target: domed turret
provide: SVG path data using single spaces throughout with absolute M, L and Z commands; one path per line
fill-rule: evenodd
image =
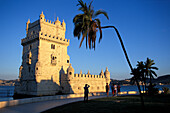
M 42 13 L 40 15 L 40 20 L 43 21 L 44 21 L 45 17 L 44 13 L 43 15 L 43 10 Z
M 61 24 L 61 21 L 60 23 L 58 16 L 56 22 L 55 20 L 55 24 L 58 28 Z
M 104 76 L 104 73 L 102 68 L 100 75 L 103 76 Z
M 90 72 L 89 69 L 87 74 L 90 75 Z
M 106 81 L 109 85 L 110 81 L 110 71 L 109 73 L 107 66 L 106 69 L 105 73 L 106 79 Z
M 28 34 L 28 30 L 30 22 L 30 20 L 29 18 L 26 24 L 26 34 Z
M 80 70 L 80 74 L 82 74 L 82 70 Z
M 65 30 L 66 29 L 66 25 L 64 21 L 64 20 L 63 18 L 62 26 Z
M 70 64 L 67 70 L 67 73 L 69 80 L 72 76 L 73 78 L 74 72 L 74 70 L 72 66 L 70 65 L 72 64 Z

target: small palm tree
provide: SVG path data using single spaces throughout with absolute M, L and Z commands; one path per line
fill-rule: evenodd
M 82 35 L 82 37 L 79 48 L 80 46 L 81 48 L 82 43 L 86 37 L 86 49 L 88 45 L 91 50 L 91 48 L 95 49 L 96 38 L 96 34 L 98 30 L 100 33 L 99 42 L 101 41 L 102 37 L 102 29 L 109 28 L 113 28 L 115 31 L 121 44 L 121 46 L 125 55 L 127 61 L 132 73 L 133 73 L 135 80 L 137 84 L 138 88 L 141 98 L 142 106 L 144 106 L 143 98 L 141 94 L 141 90 L 139 84 L 136 73 L 133 70 L 133 68 L 131 64 L 128 56 L 124 45 L 121 37 L 119 32 L 115 26 L 101 26 L 101 22 L 99 18 L 96 18 L 98 15 L 103 14 L 108 20 L 109 18 L 106 12 L 102 10 L 99 10 L 95 12 L 92 6 L 92 2 L 88 5 L 81 0 L 78 0 L 79 3 L 76 5 L 81 7 L 79 7 L 79 10 L 83 12 L 82 14 L 78 14 L 74 17 L 73 22 L 75 26 L 74 31 L 74 35 L 76 38 L 77 36 L 79 40 Z
M 154 78 L 154 76 L 157 77 L 157 75 L 156 72 L 154 70 L 158 70 L 158 68 L 154 66 L 153 66 L 155 63 L 154 63 L 154 60 L 151 60 L 151 59 L 147 58 L 146 62 L 145 62 L 145 73 L 146 73 L 146 77 L 149 77 L 150 78 L 150 85 L 152 83 L 152 80 Z M 155 75 L 153 76 L 153 75 Z
M 142 81 L 143 93 L 144 91 L 146 87 L 146 78 L 144 72 L 145 72 L 144 69 L 145 68 L 144 65 L 143 61 L 139 62 L 140 61 L 136 62 L 139 64 L 136 65 L 138 70 L 139 70 L 139 80 Z M 145 88 L 144 87 L 145 85 Z
M 155 71 L 153 71 L 153 69 L 158 70 L 158 68 L 153 66 L 155 64 L 154 61 L 155 60 L 152 60 L 148 58 L 147 58 L 146 62 L 141 61 L 140 63 L 138 60 L 137 68 L 134 69 L 134 73 L 136 74 L 136 79 L 140 80 L 138 81 L 142 81 L 142 82 L 144 85 L 141 86 L 143 86 L 143 92 L 144 90 L 144 86 L 145 84 L 145 90 L 146 92 L 146 79 L 149 78 L 150 78 L 150 85 L 152 85 L 152 79 L 155 77 L 153 76 L 154 74 L 157 78 L 157 75 Z M 133 82 L 134 78 L 133 76 L 131 80 L 132 80 Z

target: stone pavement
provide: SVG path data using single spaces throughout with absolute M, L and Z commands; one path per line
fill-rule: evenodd
M 78 98 L 74 98 L 66 99 L 53 100 L 40 102 L 32 103 L 25 104 L 14 106 L 7 107 L 3 108 L 0 109 L 0 113 L 38 113 L 46 110 L 52 108 L 66 104 L 79 101 L 83 101 L 84 98 L 82 97 Z M 107 96 L 93 96 L 89 97 L 89 100 L 92 99 L 105 97 Z

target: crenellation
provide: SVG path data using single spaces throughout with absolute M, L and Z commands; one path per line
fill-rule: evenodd
M 104 79 L 102 78 L 106 79 L 106 77 L 104 76 L 98 75 L 84 74 L 74 74 L 74 77 L 77 78 L 88 78 L 95 79 L 93 78 L 98 79 L 102 79 L 100 78 Z
M 42 36 L 44 36 L 41 38 L 46 38 L 48 41 L 49 39 L 53 40 L 60 42 L 69 43 L 69 40 L 64 38 L 64 40 L 62 37 L 60 38 L 53 36 L 53 38 L 51 34 L 49 34 L 41 32 L 38 33 Z M 55 40 L 55 39 L 56 39 L 57 40 Z
M 39 25 L 40 21 L 39 23 L 39 20 L 36 21 L 32 23 L 29 23 L 29 25 L 28 29 L 30 30 L 30 29 L 35 27 L 35 26 Z

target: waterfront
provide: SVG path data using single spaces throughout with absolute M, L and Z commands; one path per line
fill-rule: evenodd
M 14 93 L 14 86 L 0 86 L 0 101 L 6 101 L 13 100 L 13 97 L 12 97 Z M 121 86 L 121 92 L 125 92 L 126 90 L 126 92 L 131 91 L 138 91 L 138 90 L 137 86 Z M 165 87 L 169 88 L 170 90 L 170 85 L 157 85 L 156 88 L 159 88 L 160 91 L 162 91 L 162 88 Z M 141 88 L 142 90 L 142 85 Z M 110 91 L 111 93 L 111 88 Z

